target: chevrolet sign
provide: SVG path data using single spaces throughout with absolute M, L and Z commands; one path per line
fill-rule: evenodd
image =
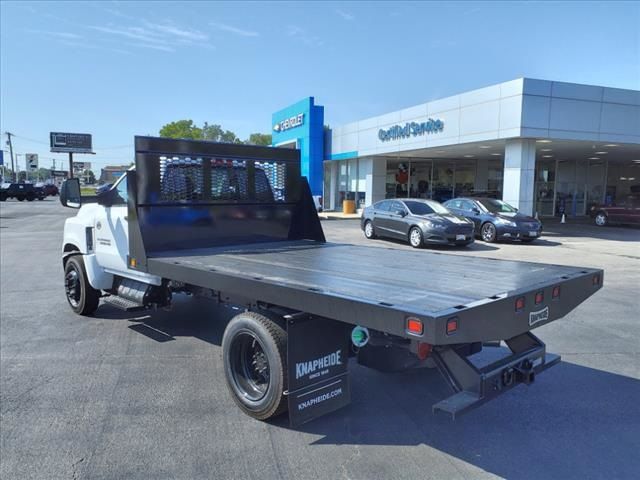
M 304 112 L 299 114 L 291 117 L 277 123 L 273 127 L 274 132 L 281 132 L 293 128 L 300 126 L 304 123 Z

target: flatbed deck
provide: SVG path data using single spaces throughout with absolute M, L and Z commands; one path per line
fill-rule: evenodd
M 182 251 L 163 252 L 147 259 L 149 273 L 236 295 L 246 295 L 268 303 L 378 329 L 389 333 L 404 335 L 404 318 L 409 314 L 428 320 L 455 313 L 462 315 L 465 310 L 501 301 L 507 298 L 593 274 L 599 270 L 428 252 L 310 241 L 288 241 Z M 389 318 L 390 312 L 396 312 L 401 319 L 398 324 Z M 382 308 L 386 315 L 377 315 Z M 494 335 L 489 328 L 487 335 Z

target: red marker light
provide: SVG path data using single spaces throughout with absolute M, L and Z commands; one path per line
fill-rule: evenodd
M 452 317 L 454 318 L 450 318 L 447 322 L 446 329 L 446 333 L 447 335 L 451 335 L 455 333 L 457 331 L 458 327 L 458 318 L 456 317 Z
M 555 299 L 559 298 L 560 294 L 560 286 L 558 285 L 553 288 L 552 294 L 552 298 Z
M 417 318 L 413 317 L 409 317 L 408 319 L 407 317 L 407 331 L 410 333 L 417 335 L 422 335 L 423 331 L 423 325 L 421 320 Z
M 601 275 L 597 274 L 593 276 L 592 280 L 592 284 L 595 286 L 599 284 L 600 282 L 600 276 Z
M 515 307 L 516 311 L 520 311 L 524 309 L 525 307 L 525 297 L 520 297 L 516 300 L 515 304 Z
M 544 293 L 542 292 L 537 292 L 535 296 L 535 304 L 537 305 L 543 302 L 544 298 Z

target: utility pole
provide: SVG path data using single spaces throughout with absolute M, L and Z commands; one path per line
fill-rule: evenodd
M 12 167 L 12 182 L 16 183 L 16 176 L 14 163 L 14 159 L 12 145 L 11 137 L 13 134 L 9 132 L 5 132 L 6 136 L 7 135 L 8 139 L 7 143 L 8 143 L 10 150 L 11 161 Z

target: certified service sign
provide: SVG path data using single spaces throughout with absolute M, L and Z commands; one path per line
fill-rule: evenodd
M 280 132 L 284 131 L 303 125 L 304 121 L 304 113 L 300 113 L 277 123 L 273 127 L 274 132 Z

